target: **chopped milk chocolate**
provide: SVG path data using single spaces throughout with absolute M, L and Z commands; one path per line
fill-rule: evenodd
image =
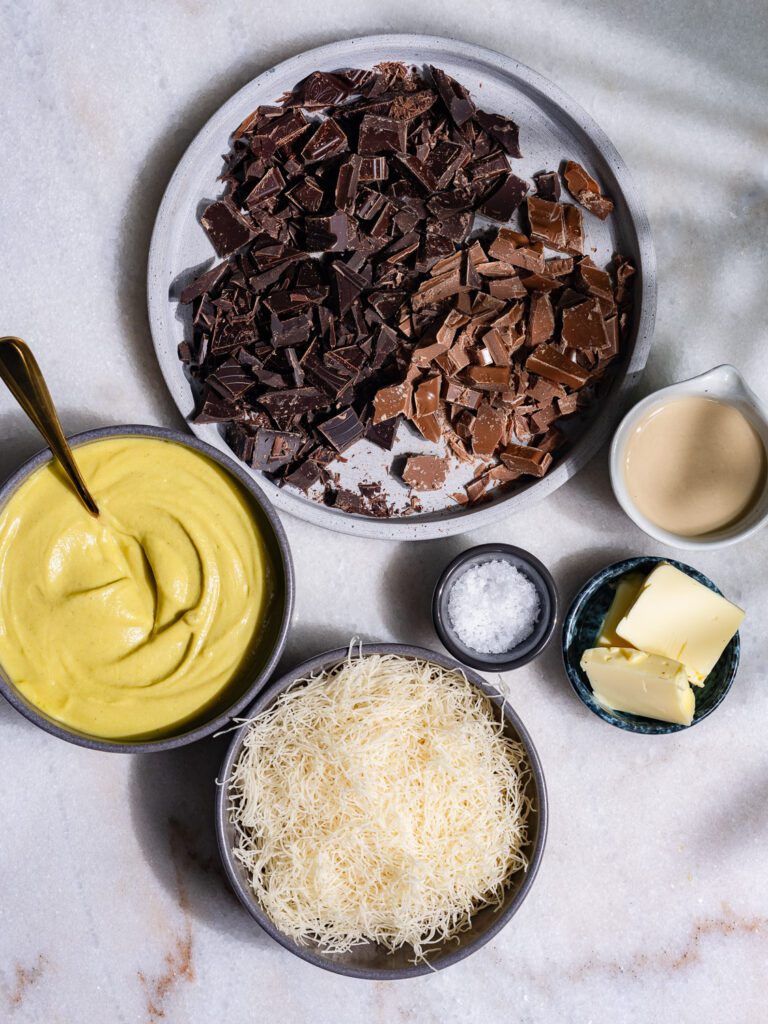
M 604 221 L 613 210 L 614 205 L 611 199 L 602 194 L 599 185 L 582 166 L 573 161 L 567 161 L 563 171 L 563 176 L 568 190 L 581 205 Z
M 408 457 L 407 461 L 403 470 L 403 479 L 409 486 L 418 491 L 436 490 L 442 486 L 446 479 L 448 466 L 445 459 L 434 455 L 413 455 Z

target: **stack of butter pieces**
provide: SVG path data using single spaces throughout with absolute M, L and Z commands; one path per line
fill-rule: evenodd
M 744 618 L 744 611 L 671 565 L 662 562 L 647 577 L 640 573 L 631 573 L 621 578 L 612 603 L 604 619 L 594 648 L 584 650 L 580 665 L 587 674 L 596 699 L 607 708 L 686 726 L 691 724 L 695 709 L 694 687 L 701 687 Z

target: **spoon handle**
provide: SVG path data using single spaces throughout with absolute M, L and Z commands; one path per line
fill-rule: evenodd
M 91 514 L 98 516 L 99 510 L 88 490 L 73 457 L 72 452 L 63 432 L 55 407 L 39 366 L 31 350 L 21 338 L 8 336 L 0 338 L 0 376 L 21 407 L 40 432 L 70 480 L 82 502 Z

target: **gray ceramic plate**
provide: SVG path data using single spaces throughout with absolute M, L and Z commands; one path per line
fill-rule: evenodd
M 390 955 L 387 950 L 372 943 L 361 945 L 344 954 L 328 954 L 313 946 L 300 946 L 277 929 L 254 896 L 245 869 L 233 855 L 234 829 L 229 819 L 227 789 L 232 770 L 241 752 L 246 725 L 235 734 L 218 776 L 220 783 L 217 795 L 216 825 L 220 851 L 228 878 L 241 902 L 262 928 L 289 951 L 312 964 L 338 974 L 370 980 L 391 980 L 417 976 L 450 966 L 474 952 L 499 932 L 518 910 L 534 882 L 544 850 L 548 823 L 547 793 L 542 768 L 534 745 L 526 729 L 512 708 L 506 703 L 503 708 L 506 734 L 523 743 L 532 769 L 526 793 L 532 803 L 527 850 L 529 869 L 515 877 L 500 909 L 486 908 L 474 915 L 471 927 L 442 950 L 430 956 L 430 965 L 410 963 L 411 954 L 404 948 Z M 347 649 L 337 649 L 307 661 L 269 686 L 248 710 L 246 717 L 251 718 L 270 706 L 281 692 L 287 689 L 297 680 L 337 665 L 347 656 Z M 432 661 L 448 669 L 459 669 L 500 708 L 503 702 L 497 691 L 471 669 L 464 668 L 447 656 L 424 648 L 393 644 L 367 644 L 362 647 L 364 654 L 392 654 Z
M 576 694 L 588 708 L 605 722 L 625 730 L 648 735 L 671 734 L 690 727 L 665 722 L 609 709 L 597 702 L 585 672 L 579 667 L 583 650 L 593 646 L 604 617 L 613 599 L 616 584 L 621 577 L 631 572 L 637 571 L 648 574 L 659 564 L 664 562 L 674 566 L 716 593 L 722 593 L 710 579 L 687 564 L 671 559 L 654 556 L 642 556 L 615 563 L 602 570 L 585 583 L 576 596 L 567 612 L 563 623 L 562 650 L 566 673 Z M 736 632 L 701 688 L 695 688 L 696 706 L 692 726 L 708 716 L 721 704 L 731 687 L 737 671 L 740 654 L 740 637 Z
M 382 520 L 332 510 L 289 487 L 281 489 L 256 472 L 264 491 L 278 508 L 327 528 L 374 538 L 421 539 L 458 533 L 491 523 L 548 495 L 578 471 L 598 449 L 616 422 L 624 393 L 633 386 L 645 366 L 651 341 L 656 307 L 656 266 L 648 221 L 637 191 L 619 154 L 589 115 L 545 78 L 509 57 L 463 42 L 417 35 L 387 35 L 345 40 L 302 53 L 255 78 L 217 111 L 190 145 L 171 179 L 159 211 L 151 243 L 148 272 L 149 319 L 160 366 L 174 400 L 188 422 L 195 406 L 191 385 L 177 356 L 177 345 L 185 334 L 175 298 L 185 282 L 213 263 L 214 253 L 196 217 L 202 200 L 214 198 L 220 191 L 217 181 L 232 130 L 258 105 L 271 103 L 315 69 L 366 68 L 385 60 L 438 65 L 465 84 L 484 109 L 509 115 L 520 124 L 523 159 L 514 162 L 515 172 L 530 179 L 536 171 L 557 168 L 564 158 L 576 159 L 594 173 L 615 202 L 615 213 L 604 222 L 586 214 L 588 244 L 597 263 L 606 264 L 617 251 L 632 258 L 638 269 L 633 329 L 608 394 L 593 417 L 583 425 L 572 448 L 549 475 L 473 508 L 457 506 L 450 497 L 471 475 L 466 466 L 455 467 L 442 490 L 422 495 L 423 513 Z M 408 494 L 401 482 L 386 473 L 391 456 L 367 442 L 359 442 L 347 464 L 336 464 L 343 485 L 355 489 L 362 480 L 380 480 L 394 505 L 402 507 Z M 405 426 L 401 426 L 394 454 L 431 449 Z M 189 425 L 200 438 L 223 451 L 230 452 L 217 425 Z

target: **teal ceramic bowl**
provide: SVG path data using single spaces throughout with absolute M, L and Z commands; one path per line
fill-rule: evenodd
M 623 575 L 633 571 L 649 573 L 655 566 L 663 562 L 670 564 L 717 593 L 722 593 L 710 579 L 688 565 L 668 558 L 647 556 L 629 559 L 609 565 L 587 581 L 576 596 L 566 614 L 563 625 L 562 648 L 565 671 L 576 694 L 589 709 L 605 722 L 628 731 L 653 735 L 674 733 L 688 727 L 607 709 L 596 701 L 586 674 L 579 665 L 583 650 L 593 647 L 603 619 L 612 601 L 616 584 Z M 702 687 L 696 687 L 696 708 L 692 725 L 707 717 L 720 705 L 731 687 L 738 667 L 740 652 L 740 641 L 738 632 L 728 645 Z

